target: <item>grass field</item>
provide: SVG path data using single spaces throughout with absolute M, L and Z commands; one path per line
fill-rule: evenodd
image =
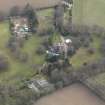
M 30 39 L 26 41 L 23 50 L 22 48 L 22 52 L 24 52 L 28 54 L 29 56 L 29 60 L 27 64 L 21 63 L 17 60 L 13 58 L 9 51 L 6 47 L 7 42 L 10 37 L 10 35 L 8 23 L 7 21 L 0 23 L 0 30 L 1 28 L 0 37 L 0 54 L 5 56 L 7 57 L 10 64 L 10 67 L 8 71 L 0 74 L 0 82 L 7 83 L 11 83 L 11 84 L 15 83 L 20 83 L 20 80 L 22 80 L 26 78 L 29 78 L 34 75 L 36 70 L 31 68 L 31 65 L 36 64 L 38 64 L 39 65 L 44 63 L 45 62 L 44 55 L 40 55 L 40 56 L 35 53 L 36 50 L 40 45 L 43 42 L 44 36 L 33 35 Z M 74 68 L 78 68 L 82 66 L 84 62 L 89 63 L 93 62 L 96 60 L 100 59 L 102 56 L 99 51 L 100 43 L 101 43 L 101 39 L 94 35 L 93 36 L 93 42 L 91 43 L 90 44 L 91 47 L 95 48 L 95 53 L 91 55 L 90 56 L 87 52 L 87 49 L 83 47 L 80 48 L 76 53 L 70 60 Z M 100 23 L 102 22 L 97 21 L 98 20 L 97 16 L 95 15 L 101 15 L 101 14 L 103 11 L 99 14 L 97 14 L 99 12 L 93 14 L 90 10 L 91 7 L 94 2 L 94 0 L 90 2 L 92 3 L 91 5 L 89 0 L 88 1 L 87 3 L 85 0 L 85 2 L 82 0 L 74 0 L 74 4 L 75 6 L 73 10 L 73 20 L 76 20 L 74 21 L 80 23 L 84 22 L 88 22 L 86 20 L 90 21 L 91 22 L 90 20 L 93 19 L 92 17 L 96 16 L 96 17 L 93 22 L 95 22 L 96 20 L 96 24 L 98 22 L 101 24 L 104 24 L 104 22 Z M 50 17 L 52 17 L 53 10 L 51 9 L 47 10 L 38 12 L 39 20 L 40 23 L 39 24 L 40 29 L 46 28 L 45 29 L 49 28 L 50 25 L 48 24 L 52 21 L 47 21 L 46 16 L 48 19 L 48 15 Z M 102 2 L 101 2 L 102 0 L 99 1 L 100 2 L 99 5 L 98 5 L 94 5 L 98 7 L 93 11 L 97 11 L 104 8 L 103 7 L 103 6 L 101 7 Z M 89 8 L 85 8 L 83 11 L 84 5 L 85 4 L 86 7 L 89 5 L 90 5 L 90 8 Z M 88 15 L 89 10 L 92 15 L 89 15 L 89 13 Z M 100 9 L 96 9 L 99 7 L 97 6 L 100 6 Z M 104 19 L 100 20 L 103 21 L 103 20 Z M 98 0 L 96 1 L 97 2 L 98 2 Z M 57 39 L 59 40 L 58 37 Z M 103 15 L 105 15 L 104 13 Z M 103 1 L 104 3 L 104 0 Z M 56 34 L 55 35 L 56 37 Z
M 37 14 L 39 21 L 39 31 L 41 31 L 46 30 L 52 26 L 51 24 L 52 24 L 51 18 L 52 19 L 53 18 L 54 10 L 55 9 L 47 9 L 43 11 L 43 10 L 38 11 Z
M 42 64 L 44 62 L 44 58 L 43 54 L 42 56 L 37 55 L 35 52 L 38 47 L 42 43 L 43 39 L 43 37 L 41 38 L 37 35 L 33 35 L 29 40 L 25 42 L 25 45 L 23 49 L 21 50 L 24 52 L 28 53 L 29 57 L 29 59 L 28 64 L 26 64 L 22 63 L 15 59 L 9 51 L 7 47 L 6 46 L 7 43 L 10 36 L 9 31 L 8 22 L 6 21 L 7 22 L 0 23 L 0 28 L 2 31 L 0 33 L 0 54 L 6 56 L 8 59 L 8 61 L 10 64 L 9 70 L 5 72 L 0 73 L 0 82 L 7 83 L 16 83 L 25 78 L 28 78 L 35 74 L 35 70 L 31 68 L 31 65 L 34 64 Z
M 105 0 L 74 0 L 74 4 L 72 13 L 73 15 L 72 20 L 73 18 L 73 24 L 80 25 L 86 25 L 90 26 L 97 25 L 105 28 Z M 94 42 L 89 45 L 92 46 L 96 49 L 96 52 L 92 55 L 87 54 L 87 49 L 85 48 L 80 48 L 75 55 L 71 58 L 71 62 L 73 66 L 73 67 L 77 68 L 82 66 L 84 62 L 90 63 L 95 61 L 101 58 L 102 58 L 102 56 L 99 51 L 99 47 L 102 40 L 103 39 L 101 39 L 94 35 L 93 37 L 94 41 Z M 105 73 L 101 73 L 103 74 L 100 74 L 94 77 L 87 79 L 88 82 L 94 86 L 94 88 L 97 86 L 105 86 Z
M 36 34 L 32 35 L 29 39 L 25 41 L 24 46 L 24 47 L 20 50 L 24 53 L 28 54 L 28 62 L 24 63 L 22 63 L 13 57 L 11 53 L 7 47 L 6 46 L 9 39 L 11 35 L 10 36 L 9 25 L 8 21 L 4 21 L 6 22 L 1 22 L 0 25 L 1 32 L 0 33 L 0 54 L 6 56 L 8 59 L 8 61 L 10 65 L 9 70 L 5 72 L 0 73 L 0 83 L 16 84 L 16 86 L 20 86 L 22 82 L 22 80 L 31 78 L 31 77 L 35 75 L 36 73 L 37 68 L 33 69 L 32 66 L 33 65 L 42 65 L 45 61 L 45 56 L 44 54 L 40 55 L 36 54 L 36 51 L 40 46 L 45 39 L 46 36 L 41 36 Z M 39 11 L 37 15 L 38 15 L 39 21 L 39 29 L 41 29 L 43 31 L 44 28 L 46 30 L 47 29 L 51 26 L 50 21 L 48 21 L 47 17 L 52 17 L 53 9 L 49 9 L 44 11 Z
M 75 24 L 79 24 L 79 25 L 83 24 L 88 25 L 98 25 L 104 27 L 105 27 L 105 21 L 104 23 L 105 19 L 105 0 L 74 0 L 73 13 L 73 23 Z
M 93 41 L 94 42 L 90 43 L 90 47 L 94 48 L 95 50 L 94 54 L 90 54 L 86 51 L 89 49 L 83 47 L 79 48 L 79 49 L 76 53 L 70 60 L 73 66 L 73 67 L 77 68 L 83 66 L 84 63 L 91 63 L 95 61 L 100 59 L 102 56 L 99 50 L 101 42 L 102 39 L 98 37 L 95 35 L 93 35 Z

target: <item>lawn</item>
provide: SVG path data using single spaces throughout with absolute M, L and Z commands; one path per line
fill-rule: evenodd
M 95 50 L 94 54 L 90 54 L 87 52 L 87 48 L 81 47 L 80 49 L 79 47 L 79 51 L 78 49 L 76 53 L 70 60 L 70 61 L 74 68 L 77 68 L 83 66 L 84 63 L 90 63 L 100 59 L 102 56 L 99 50 L 99 49 L 101 42 L 102 39 L 97 37 L 96 35 L 93 35 L 93 41 L 94 42 L 90 43 L 90 47 L 94 48 Z
M 37 35 L 33 35 L 30 39 L 25 42 L 25 45 L 23 49 L 21 50 L 24 52 L 28 53 L 29 57 L 29 62 L 27 64 L 19 62 L 19 61 L 15 59 L 9 51 L 9 50 L 6 46 L 7 43 L 9 38 L 10 38 L 9 28 L 8 21 L 6 21 L 1 23 L 0 24 L 0 30 L 1 28 L 0 37 L 0 54 L 7 57 L 8 58 L 9 66 L 10 64 L 9 68 L 10 69 L 5 72 L 1 72 L 0 75 L 0 83 L 13 83 L 11 84 L 15 83 L 13 84 L 19 83 L 19 81 L 24 79 L 27 78 L 27 79 L 34 75 L 35 75 L 36 71 L 35 73 L 36 69 L 35 71 L 31 66 L 31 65 L 36 64 L 42 64 L 44 61 L 44 55 L 39 56 L 39 55 L 35 53 L 37 48 L 39 47 L 43 40 L 43 38 Z
M 105 21 L 104 23 L 105 19 L 105 0 L 74 0 L 73 13 L 73 23 L 79 24 L 82 25 L 80 24 L 91 25 L 97 25 L 105 27 Z
M 40 10 L 37 12 L 38 16 L 42 17 L 51 16 L 52 16 L 53 11 L 52 7 L 51 9 Z
M 39 46 L 40 48 L 40 46 L 43 41 L 44 37 L 41 36 L 41 37 L 36 34 L 37 35 L 35 35 L 31 37 L 30 38 L 28 41 L 27 40 L 24 46 L 24 48 L 22 48 L 22 51 L 28 54 L 30 59 L 30 63 L 43 64 L 44 62 L 44 57 L 45 56 L 36 54 L 36 51 Z
M 45 10 L 41 10 L 37 12 L 37 14 L 39 21 L 39 30 L 46 30 L 50 27 L 52 26 L 52 20 L 51 20 L 53 17 L 54 9 L 47 9 Z
M 0 35 L 0 54 L 7 57 L 9 64 L 9 69 L 5 72 L 1 72 L 0 75 L 0 83 L 16 84 L 17 86 L 22 83 L 22 80 L 31 78 L 32 76 L 36 74 L 36 72 L 37 68 L 32 69 L 32 65 L 42 65 L 45 61 L 45 56 L 44 54 L 40 55 L 37 54 L 36 51 L 40 46 L 45 38 L 45 36 L 39 36 L 36 34 L 32 35 L 29 39 L 25 41 L 24 46 L 21 50 L 21 52 L 28 54 L 28 62 L 24 63 L 23 63 L 14 58 L 9 50 L 6 46 L 9 39 L 10 38 L 9 25 L 8 21 L 4 21 L 6 22 L 1 22 L 0 25 L 0 30 L 1 28 Z M 39 27 L 40 29 L 45 28 L 47 29 L 50 25 L 49 24 L 49 20 L 48 22 L 46 16 L 51 17 L 52 15 L 53 10 L 51 9 L 47 9 L 49 10 L 40 11 L 38 12 L 39 22 Z

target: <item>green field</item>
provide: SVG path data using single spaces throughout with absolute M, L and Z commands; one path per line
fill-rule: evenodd
M 105 20 L 104 22 L 105 18 L 105 0 L 74 0 L 73 5 L 73 10 L 72 12 L 73 16 L 72 18 L 73 24 L 78 25 L 85 25 L 92 26 L 97 25 L 103 27 L 105 27 Z M 90 63 L 101 58 L 101 55 L 98 50 L 102 39 L 98 39 L 95 35 L 93 36 L 94 42 L 90 44 L 90 46 L 95 48 L 96 50 L 96 52 L 92 55 L 87 54 L 87 49 L 85 48 L 80 48 L 74 56 L 72 57 L 71 62 L 73 66 L 77 68 L 81 66 L 81 64 L 82 66 L 84 62 L 90 62 Z
M 39 21 L 39 29 L 40 33 L 41 31 L 45 31 L 49 29 L 52 25 L 51 26 L 52 22 L 51 19 L 53 18 L 54 10 L 52 9 L 47 9 L 43 11 L 43 10 L 38 11 L 37 14 Z
M 45 61 L 45 56 L 44 54 L 40 55 L 39 55 L 36 53 L 37 49 L 41 46 L 43 41 L 45 40 L 47 36 L 41 35 L 43 36 L 38 35 L 37 33 L 32 35 L 29 39 L 24 42 L 24 47 L 20 49 L 22 53 L 24 53 L 28 55 L 28 62 L 24 63 L 21 62 L 15 58 L 13 56 L 9 49 L 5 46 L 7 46 L 7 43 L 10 37 L 11 37 L 9 29 L 9 22 L 7 21 L 3 22 L 1 22 L 0 25 L 1 32 L 0 33 L 0 54 L 8 58 L 9 65 L 9 69 L 5 72 L 1 72 L 0 75 L 0 83 L 12 84 L 16 84 L 16 86 L 22 85 L 21 84 L 23 79 L 24 80 L 29 79 L 35 75 L 36 75 L 36 72 L 38 68 L 36 67 L 37 68 L 32 68 L 33 65 L 42 65 Z M 39 21 L 39 30 L 40 32 L 45 30 L 45 31 L 50 27 L 51 27 L 50 21 L 47 21 L 50 19 L 46 19 L 47 17 L 50 18 L 54 15 L 52 15 L 53 13 L 53 9 L 49 9 L 42 11 L 38 11 L 37 14 Z
M 93 35 L 93 42 L 91 42 L 89 46 L 93 48 L 94 48 L 95 51 L 94 54 L 90 54 L 87 52 L 88 48 L 82 47 L 79 48 L 79 51 L 78 49 L 76 53 L 70 60 L 70 61 L 74 68 L 77 68 L 83 66 L 84 63 L 91 63 L 95 61 L 100 59 L 101 57 L 102 59 L 102 55 L 99 50 L 102 39 L 103 38 L 100 38 L 95 35 Z
M 43 64 L 44 60 L 44 55 L 42 55 L 40 56 L 35 53 L 35 52 L 38 47 L 42 43 L 43 39 L 43 37 L 40 38 L 38 35 L 33 35 L 30 39 L 25 42 L 25 45 L 23 49 L 21 50 L 24 52 L 28 54 L 29 56 L 29 61 L 26 63 L 22 63 L 15 59 L 9 51 L 9 50 L 6 46 L 7 43 L 10 37 L 9 30 L 8 21 L 1 23 L 0 24 L 0 28 L 2 31 L 0 33 L 0 54 L 5 56 L 9 59 L 8 60 L 10 67 L 9 65 L 9 70 L 8 70 L 5 72 L 0 73 L 0 82 L 7 83 L 16 83 L 18 82 L 19 84 L 19 81 L 24 79 L 27 78 L 28 78 L 34 75 L 36 70 L 34 70 L 31 66 L 31 65 L 36 64 L 36 65 Z
M 22 53 L 24 53 L 28 55 L 28 62 L 24 63 L 21 62 L 15 58 L 14 57 L 10 51 L 7 47 L 7 43 L 10 37 L 11 37 L 9 29 L 9 22 L 7 21 L 5 21 L 0 23 L 0 30 L 1 28 L 0 35 L 0 55 L 2 55 L 6 57 L 7 57 L 9 64 L 9 69 L 7 71 L 3 72 L 0 73 L 0 83 L 7 84 L 7 83 L 9 84 L 13 84 L 11 85 L 15 84 L 16 86 L 20 86 L 23 82 L 21 81 L 29 79 L 37 74 L 36 73 L 36 72 L 38 69 L 37 65 L 38 66 L 42 65 L 45 61 L 45 56 L 44 54 L 40 55 L 37 54 L 36 51 L 42 44 L 42 43 L 46 38 L 48 36 L 41 35 L 43 36 L 38 35 L 37 33 L 32 35 L 29 39 L 24 42 L 24 47 L 20 49 Z M 38 30 L 39 32 L 43 32 L 47 30 L 48 28 L 52 27 L 51 23 L 50 18 L 52 18 L 53 14 L 53 9 L 47 9 L 43 11 L 42 10 L 37 12 L 37 14 L 39 21 L 39 26 Z M 36 67 L 32 67 L 35 65 L 36 65 Z
M 24 48 L 21 49 L 21 51 L 27 53 L 29 59 L 27 63 L 21 63 L 13 57 L 6 46 L 7 43 L 10 37 L 9 26 L 8 21 L 4 21 L 6 22 L 1 22 L 0 25 L 1 32 L 0 33 L 0 54 L 6 56 L 8 59 L 8 61 L 10 64 L 9 70 L 0 74 L 0 82 L 3 83 L 9 83 L 13 84 L 13 83 L 18 85 L 18 83 L 21 83 L 21 80 L 27 79 L 31 77 L 36 74 L 36 69 L 34 69 L 30 66 L 35 65 L 42 65 L 45 61 L 45 56 L 43 55 L 39 55 L 35 53 L 37 49 L 41 44 L 45 38 L 45 36 L 39 36 L 36 34 L 31 37 L 30 38 L 29 40 L 25 41 Z M 79 50 L 75 52 L 77 53 L 71 58 L 70 57 L 70 62 L 71 62 L 74 68 L 78 68 L 82 66 L 86 61 L 86 63 L 90 63 L 100 59 L 102 56 L 99 51 L 99 49 L 101 42 L 102 39 L 94 35 L 93 36 L 93 42 L 89 43 L 91 44 L 89 45 L 95 49 L 95 53 L 91 55 L 87 53 L 87 48 L 81 47 L 80 46 Z M 78 23 L 83 23 L 85 22 L 90 23 L 85 20 L 87 20 L 91 22 L 93 18 L 91 17 L 95 17 L 93 22 L 95 22 L 96 20 L 96 24 L 98 22 L 101 24 L 104 24 L 104 22 L 100 22 L 104 19 L 99 20 L 101 21 L 97 21 L 98 20 L 98 15 L 102 16 L 101 15 L 101 13 L 105 11 L 103 11 L 98 13 L 98 12 L 91 13 L 90 8 L 93 8 L 92 7 L 93 2 L 94 4 L 94 0 L 90 2 L 89 0 L 88 1 L 78 0 L 74 1 L 74 6 L 75 6 L 73 10 L 73 21 L 74 21 Z M 47 28 L 52 27 L 51 22 L 46 19 L 46 17 L 48 18 L 52 18 L 53 14 L 52 16 L 53 10 L 51 9 L 50 9 L 43 11 L 39 11 L 37 15 L 38 15 L 39 19 L 39 31 L 49 29 Z M 98 6 L 96 3 L 97 8 L 93 7 L 95 8 L 94 11 L 99 11 L 97 10 L 103 9 L 103 6 L 101 8 L 101 4 L 103 5 L 102 0 L 101 0 Z M 56 38 L 58 42 L 59 38 L 58 33 L 54 33 L 56 34 L 52 36 L 58 36 L 53 38 L 55 40 Z M 91 7 L 89 8 L 82 9 L 85 7 L 83 7 L 85 5 L 86 7 L 89 6 Z M 91 15 L 88 14 L 89 10 Z M 100 9 L 98 9 L 99 7 L 100 5 Z M 99 0 L 95 1 L 98 2 L 98 1 Z M 85 3 L 86 1 L 86 5 Z M 105 15 L 104 13 L 103 15 Z
M 74 0 L 73 12 L 73 16 L 72 20 L 73 18 L 73 22 L 74 24 L 85 25 L 98 25 L 104 27 L 105 27 L 105 0 Z
M 74 3 L 73 7 L 73 11 L 72 12 L 73 16 L 72 18 L 73 24 L 78 25 L 86 25 L 90 26 L 97 25 L 105 28 L 105 0 L 74 0 L 73 3 Z M 88 55 L 87 53 L 87 49 L 85 48 L 80 48 L 75 55 L 71 58 L 71 62 L 73 66 L 73 67 L 77 68 L 82 66 L 84 62 L 86 62 L 90 63 L 98 60 L 103 57 L 102 56 L 99 51 L 99 47 L 102 40 L 103 39 L 98 38 L 95 35 L 93 36 L 94 42 L 90 44 L 96 49 L 96 52 L 92 55 Z M 95 86 L 100 85 L 105 86 L 105 73 L 101 74 L 100 74 L 94 77 L 88 79 L 87 81 Z

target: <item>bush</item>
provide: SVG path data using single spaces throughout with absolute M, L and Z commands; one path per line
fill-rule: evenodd
M 22 53 L 18 50 L 14 50 L 16 51 L 12 52 L 12 56 L 16 59 L 19 59 L 21 54 Z
M 60 89 L 63 88 L 63 82 L 61 81 L 59 81 L 56 83 L 55 84 L 56 89 Z
M 87 66 L 87 64 L 89 63 L 85 62 L 84 61 L 83 66 Z
M 8 59 L 4 56 L 0 55 L 0 71 L 7 70 L 9 68 L 9 64 Z
M 41 47 L 37 48 L 36 53 L 39 55 L 41 55 L 45 53 L 45 48 L 43 46 L 39 46 Z
M 24 63 L 28 61 L 28 54 L 26 53 L 20 53 L 19 58 L 20 61 Z
M 77 49 L 81 47 L 81 41 L 77 38 L 76 37 L 73 41 L 72 45 L 73 45 L 75 49 Z
M 105 35 L 105 29 L 102 27 L 95 25 L 91 28 L 91 33 L 94 34 L 95 34 L 99 37 L 101 37 L 104 33 Z
M 68 51 L 68 55 L 71 56 L 75 54 L 76 52 L 74 47 L 70 47 Z
M 83 33 L 78 36 L 81 44 L 81 46 L 88 47 L 89 47 L 89 45 L 92 39 L 91 39 L 90 35 L 87 34 L 87 35 Z
M 88 47 L 87 53 L 90 54 L 94 54 L 95 52 L 95 48 L 91 48 L 93 47 L 89 48 Z
M 51 82 L 56 83 L 61 80 L 61 75 L 60 77 L 59 70 L 57 69 L 53 70 L 51 73 L 51 78 L 50 76 Z
M 19 40 L 15 38 L 17 37 L 14 36 L 10 38 L 7 44 L 7 48 L 9 48 L 12 53 L 15 52 L 21 48 L 23 48 L 24 44 L 25 39 L 24 41 L 24 39 L 19 39 Z
M 102 54 L 105 55 L 105 40 L 103 40 L 101 44 L 100 49 L 99 49 Z
M 41 36 L 45 35 L 43 36 L 48 35 L 52 35 L 54 32 L 54 28 L 51 26 L 47 27 L 46 29 L 46 27 L 42 28 L 42 27 L 37 30 L 39 31 L 37 31 L 40 36 Z
M 5 12 L 4 14 L 1 10 L 0 12 L 0 22 L 4 21 L 5 17 L 6 17 Z
M 83 46 L 87 48 L 88 46 L 89 48 L 89 44 L 90 42 L 88 40 L 84 42 L 83 45 Z
M 45 38 L 43 42 L 42 43 L 43 46 L 47 49 L 48 49 L 50 43 L 49 42 L 48 38 Z
M 49 28 L 48 26 L 47 33 L 49 35 L 55 34 L 54 33 L 54 28 L 50 26 Z

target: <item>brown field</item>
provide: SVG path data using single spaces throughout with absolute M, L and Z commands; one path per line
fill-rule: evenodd
M 6 11 L 10 9 L 12 7 L 18 5 L 19 6 L 23 6 L 27 4 L 28 3 L 30 3 L 33 7 L 38 8 L 47 7 L 56 5 L 60 0 L 0 0 L 0 11 Z
M 66 88 L 54 93 L 54 94 L 47 96 L 41 99 L 36 103 L 33 105 L 105 105 L 105 103 L 99 98 L 95 95 L 86 87 L 80 84 L 75 84 L 71 86 Z

